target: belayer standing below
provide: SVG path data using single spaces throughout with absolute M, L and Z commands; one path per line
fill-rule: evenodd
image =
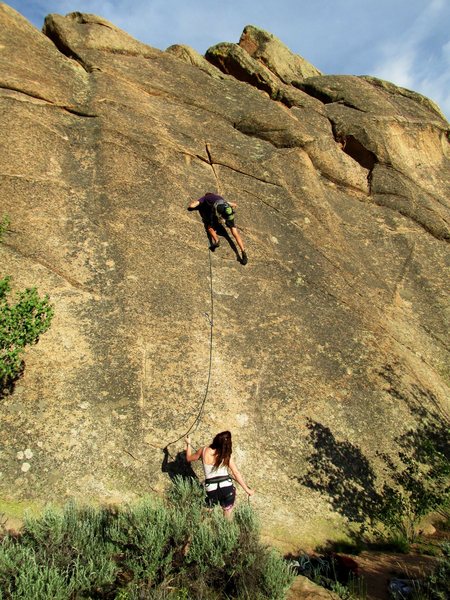
M 194 210 L 198 208 L 205 224 L 206 229 L 212 240 L 210 248 L 213 252 L 219 246 L 220 241 L 216 230 L 222 219 L 230 230 L 240 249 L 242 254 L 240 261 L 243 265 L 247 264 L 248 259 L 242 239 L 237 229 L 235 222 L 235 213 L 236 203 L 228 202 L 220 195 L 209 192 L 197 200 L 192 201 L 188 206 L 188 210 Z
M 210 445 L 200 448 L 194 453 L 192 451 L 190 437 L 186 437 L 186 459 L 188 463 L 202 459 L 205 476 L 205 485 L 207 497 L 207 502 L 209 506 L 220 505 L 226 518 L 230 518 L 235 501 L 236 491 L 228 470 L 230 470 L 234 478 L 249 496 L 254 495 L 254 490 L 250 489 L 246 484 L 236 465 L 232 456 L 232 441 L 230 431 L 224 431 L 217 434 Z

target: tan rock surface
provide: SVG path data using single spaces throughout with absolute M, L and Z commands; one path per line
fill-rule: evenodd
M 362 78 L 311 77 L 300 91 L 267 72 L 282 92 L 276 101 L 255 86 L 225 75 L 222 80 L 172 54 L 147 47 L 98 17 L 76 14 L 47 18 L 45 30 L 53 42 L 5 5 L 0 4 L 0 153 L 1 213 L 8 213 L 13 224 L 0 249 L 2 273 L 11 273 L 17 290 L 35 283 L 41 292 L 49 292 L 56 309 L 52 329 L 27 353 L 25 373 L 12 395 L 1 400 L 2 471 L 0 496 L 8 505 L 71 498 L 99 501 L 128 500 L 149 491 L 162 492 L 177 464 L 164 462 L 163 447 L 183 434 L 198 415 L 208 378 L 211 301 L 210 263 L 211 259 L 214 314 L 211 384 L 194 442 L 203 445 L 220 429 L 232 429 L 237 463 L 257 493 L 253 501 L 269 538 L 294 549 L 338 536 L 347 523 L 370 511 L 387 467 L 381 455 L 406 448 L 410 427 L 421 433 L 443 430 L 448 409 L 448 272 L 449 174 L 448 123 L 429 105 Z M 226 241 L 211 256 L 198 214 L 185 211 L 187 202 L 213 189 L 238 203 L 237 221 L 248 247 L 249 265 L 243 267 Z M 25 473 L 17 453 L 32 451 Z M 169 447 L 173 457 L 184 448 L 181 441 Z M 251 67 L 265 68 L 247 53 Z
M 224 74 L 205 59 L 206 58 L 189 46 L 185 45 L 174 44 L 166 49 L 166 51 L 177 57 L 181 60 L 199 68 L 215 78 L 220 79 L 224 79 Z
M 287 600 L 338 600 L 339 596 L 331 591 L 324 588 L 316 584 L 305 577 L 301 576 L 298 576 L 288 593 Z

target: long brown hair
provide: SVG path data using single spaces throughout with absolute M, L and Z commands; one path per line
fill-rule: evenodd
M 222 463 L 228 467 L 232 451 L 232 446 L 231 431 L 224 431 L 219 433 L 214 437 L 213 441 L 210 446 L 211 449 L 215 450 L 215 458 L 214 467 L 218 468 Z

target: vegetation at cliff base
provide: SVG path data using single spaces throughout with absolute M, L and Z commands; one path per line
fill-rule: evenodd
M 215 599 L 224 598 L 246 600 L 282 600 L 293 579 L 292 569 L 278 553 L 260 543 L 257 517 L 249 505 L 240 505 L 236 510 L 233 521 L 226 521 L 220 509 L 210 512 L 204 508 L 204 490 L 195 480 L 176 478 L 165 500 L 157 498 L 147 498 L 134 505 L 117 508 L 97 508 L 67 504 L 63 510 L 48 508 L 40 518 L 27 518 L 20 536 L 5 535 L 0 546 L 0 599 L 47 600 L 69 600 L 85 598 L 130 600 L 147 599 L 164 600 Z

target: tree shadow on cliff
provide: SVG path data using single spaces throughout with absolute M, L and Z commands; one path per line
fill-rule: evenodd
M 310 440 L 314 449 L 309 461 L 308 472 L 302 477 L 296 478 L 299 482 L 309 488 L 329 496 L 332 505 L 335 510 L 353 522 L 361 523 L 376 512 L 376 508 L 380 498 L 375 488 L 376 480 L 376 475 L 368 460 L 363 454 L 359 448 L 347 441 L 338 441 L 329 428 L 312 420 L 308 420 L 307 426 L 310 431 Z
M 399 448 L 398 452 L 394 457 L 385 453 L 378 454 L 384 461 L 393 483 L 392 487 L 383 484 L 388 493 L 384 499 L 383 507 L 385 511 L 387 506 L 392 514 L 392 508 L 409 516 L 411 528 L 424 516 L 435 510 L 448 515 L 450 512 L 450 431 L 448 418 L 439 410 L 430 409 L 423 405 L 409 404 L 411 411 L 418 419 L 417 427 L 409 429 L 395 439 Z
M 430 468 L 435 467 L 436 460 L 440 457 L 450 463 L 450 420 L 443 410 L 435 395 L 428 390 L 423 390 L 414 384 L 411 388 L 413 400 L 404 397 L 404 399 L 411 412 L 416 418 L 418 424 L 416 428 L 411 428 L 396 439 L 401 449 L 400 458 L 406 450 L 414 461 Z
M 430 390 L 421 387 L 415 383 L 407 387 L 402 382 L 398 372 L 399 368 L 398 364 L 393 364 L 387 363 L 382 366 L 377 374 L 388 384 L 388 390 L 389 395 L 406 405 L 412 414 L 421 422 L 430 418 L 439 424 L 450 426 L 450 417 L 443 409 L 441 404 L 435 394 Z
M 309 419 L 307 424 L 313 448 L 306 475 L 296 478 L 300 483 L 329 497 L 334 510 L 355 523 L 366 526 L 382 523 L 388 531 L 400 533 L 412 541 L 422 518 L 436 509 L 446 514 L 450 511 L 450 436 L 448 418 L 433 407 L 438 403 L 436 398 L 429 398 L 430 402 L 427 406 L 418 402 L 428 390 L 412 389 L 416 397 L 403 397 L 417 423 L 393 439 L 395 449 L 388 453 L 377 452 L 378 459 L 383 463 L 382 477 L 378 479 L 372 466 L 359 448 L 347 441 L 338 441 L 329 428 Z
M 190 478 L 198 480 L 198 478 L 191 466 L 186 460 L 185 453 L 183 452 L 178 452 L 174 458 L 172 458 L 167 447 L 164 447 L 163 452 L 164 456 L 161 467 L 162 472 L 168 474 L 171 480 L 177 477 L 181 477 L 185 479 Z
M 415 383 L 407 387 L 403 385 L 395 365 L 385 364 L 379 372 L 389 385 L 389 394 L 405 404 L 417 423 L 395 439 L 399 452 L 394 456 L 379 452 L 378 456 L 384 460 L 395 489 L 391 491 L 391 499 L 404 509 L 406 508 L 412 517 L 420 517 L 436 509 L 450 512 L 450 419 L 435 394 L 430 390 L 420 386 Z

